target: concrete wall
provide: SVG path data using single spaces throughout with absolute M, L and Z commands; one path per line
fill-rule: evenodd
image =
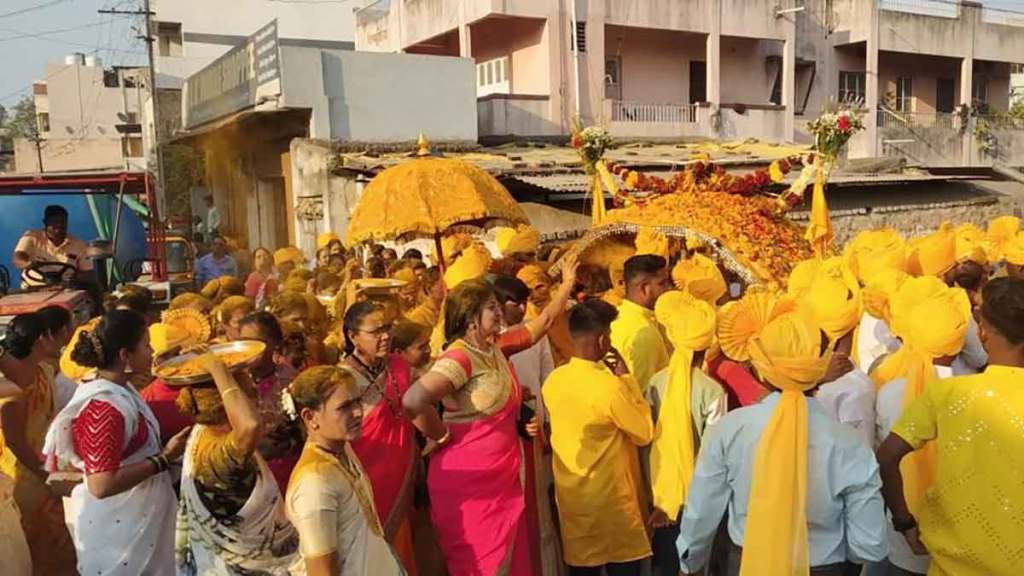
M 617 26 L 607 26 L 605 32 L 605 58 L 617 57 L 621 58 L 621 72 L 622 100 L 643 103 L 671 103 L 676 104 L 689 103 L 689 67 L 691 61 L 704 61 L 706 57 L 706 37 L 699 35 L 663 30 L 640 29 Z
M 721 40 L 721 101 L 726 103 L 769 104 L 776 73 L 781 63 L 781 43 L 745 38 L 723 36 Z M 768 61 L 768 55 L 774 55 L 779 57 L 773 64 Z
M 560 126 L 550 121 L 548 114 L 550 103 L 549 98 L 528 98 L 500 95 L 493 95 L 477 100 L 478 137 L 519 135 L 542 136 L 552 136 L 560 134 Z
M 305 218 L 296 209 L 294 227 L 296 231 L 295 245 L 299 247 L 311 258 L 315 255 L 317 234 L 328 231 L 334 231 L 344 238 L 351 213 L 358 202 L 363 186 L 354 179 L 344 178 L 333 175 L 330 170 L 335 154 L 327 143 L 303 139 L 294 139 L 290 146 L 293 195 L 296 203 L 319 203 L 322 216 L 319 220 Z
M 512 94 L 551 95 L 551 77 L 549 53 L 548 28 L 546 21 L 541 19 L 507 18 L 499 19 L 493 18 L 484 20 L 471 27 L 472 58 L 478 63 L 501 57 L 509 57 L 510 90 Z
M 311 2 L 283 2 L 271 0 L 232 0 L 228 2 L 212 2 L 208 0 L 160 0 L 152 2 L 156 21 L 182 24 L 183 38 L 182 55 L 177 57 L 157 57 L 156 62 L 157 73 L 161 80 L 160 87 L 179 88 L 183 79 L 201 69 L 236 45 L 243 43 L 248 36 L 275 18 L 278 20 L 278 33 L 284 45 L 288 39 L 315 43 L 350 42 L 354 40 L 355 19 L 350 3 Z
M 719 134 L 719 139 L 726 140 L 753 138 L 761 140 L 778 142 L 784 140 L 784 131 L 785 111 L 781 109 L 760 109 L 748 108 L 741 113 L 735 110 L 724 108 L 721 110 Z
M 331 135 L 331 125 L 330 102 L 325 76 L 325 58 L 338 55 L 343 51 L 331 50 L 322 50 L 313 48 L 281 47 L 282 101 L 278 104 L 282 107 L 299 108 L 308 108 L 312 110 L 309 131 L 309 138 L 329 139 Z
M 47 139 L 42 145 L 43 169 L 48 172 L 110 169 L 124 169 L 128 166 L 135 168 L 145 169 L 145 159 L 140 157 L 127 160 L 122 156 L 122 146 L 120 138 L 98 137 L 91 137 L 86 139 L 70 138 L 57 138 Z M 25 139 L 16 139 L 14 143 L 15 161 L 15 171 L 21 173 L 32 173 L 39 172 L 38 156 L 35 142 Z
M 403 54 L 387 54 L 348 52 L 322 52 L 324 78 L 323 88 L 329 100 L 331 138 L 356 141 L 413 141 L 421 132 L 432 140 L 452 140 L 475 141 L 477 137 L 476 102 L 473 61 L 465 59 Z

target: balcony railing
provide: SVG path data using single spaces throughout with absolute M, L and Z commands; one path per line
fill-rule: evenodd
M 697 122 L 697 104 L 654 104 L 630 102 L 614 100 L 611 103 L 611 121 L 616 122 L 639 123 L 692 124 Z
M 911 131 L 917 128 L 941 129 L 952 130 L 957 126 L 958 121 L 956 114 L 946 113 L 906 113 L 895 111 L 883 107 L 878 110 L 878 128 L 884 128 L 903 129 Z

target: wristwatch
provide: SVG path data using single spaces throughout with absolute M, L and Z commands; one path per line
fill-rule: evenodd
M 893 527 L 896 532 L 903 533 L 918 527 L 916 519 L 911 515 L 906 518 L 900 520 L 893 516 L 892 523 Z

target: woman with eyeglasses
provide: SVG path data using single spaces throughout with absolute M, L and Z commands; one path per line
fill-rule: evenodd
M 409 574 L 416 574 L 410 518 L 414 491 L 417 450 L 415 431 L 411 421 L 403 414 L 402 397 L 411 385 L 411 366 L 403 355 L 390 353 L 392 324 L 388 321 L 379 303 L 365 300 L 352 306 L 345 314 L 343 326 L 346 356 L 340 365 L 353 373 L 363 406 L 362 435 L 351 443 L 369 478 L 374 494 L 374 502 L 386 540 L 391 543 Z

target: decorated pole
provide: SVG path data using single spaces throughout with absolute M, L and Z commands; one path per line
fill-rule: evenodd
M 815 181 L 812 196 L 810 220 L 805 236 L 818 259 L 826 258 L 834 238 L 825 191 L 825 184 L 840 152 L 854 134 L 864 129 L 860 116 L 849 109 L 842 109 L 836 112 L 826 112 L 808 125 L 808 130 L 815 136 L 815 156 L 814 163 Z

